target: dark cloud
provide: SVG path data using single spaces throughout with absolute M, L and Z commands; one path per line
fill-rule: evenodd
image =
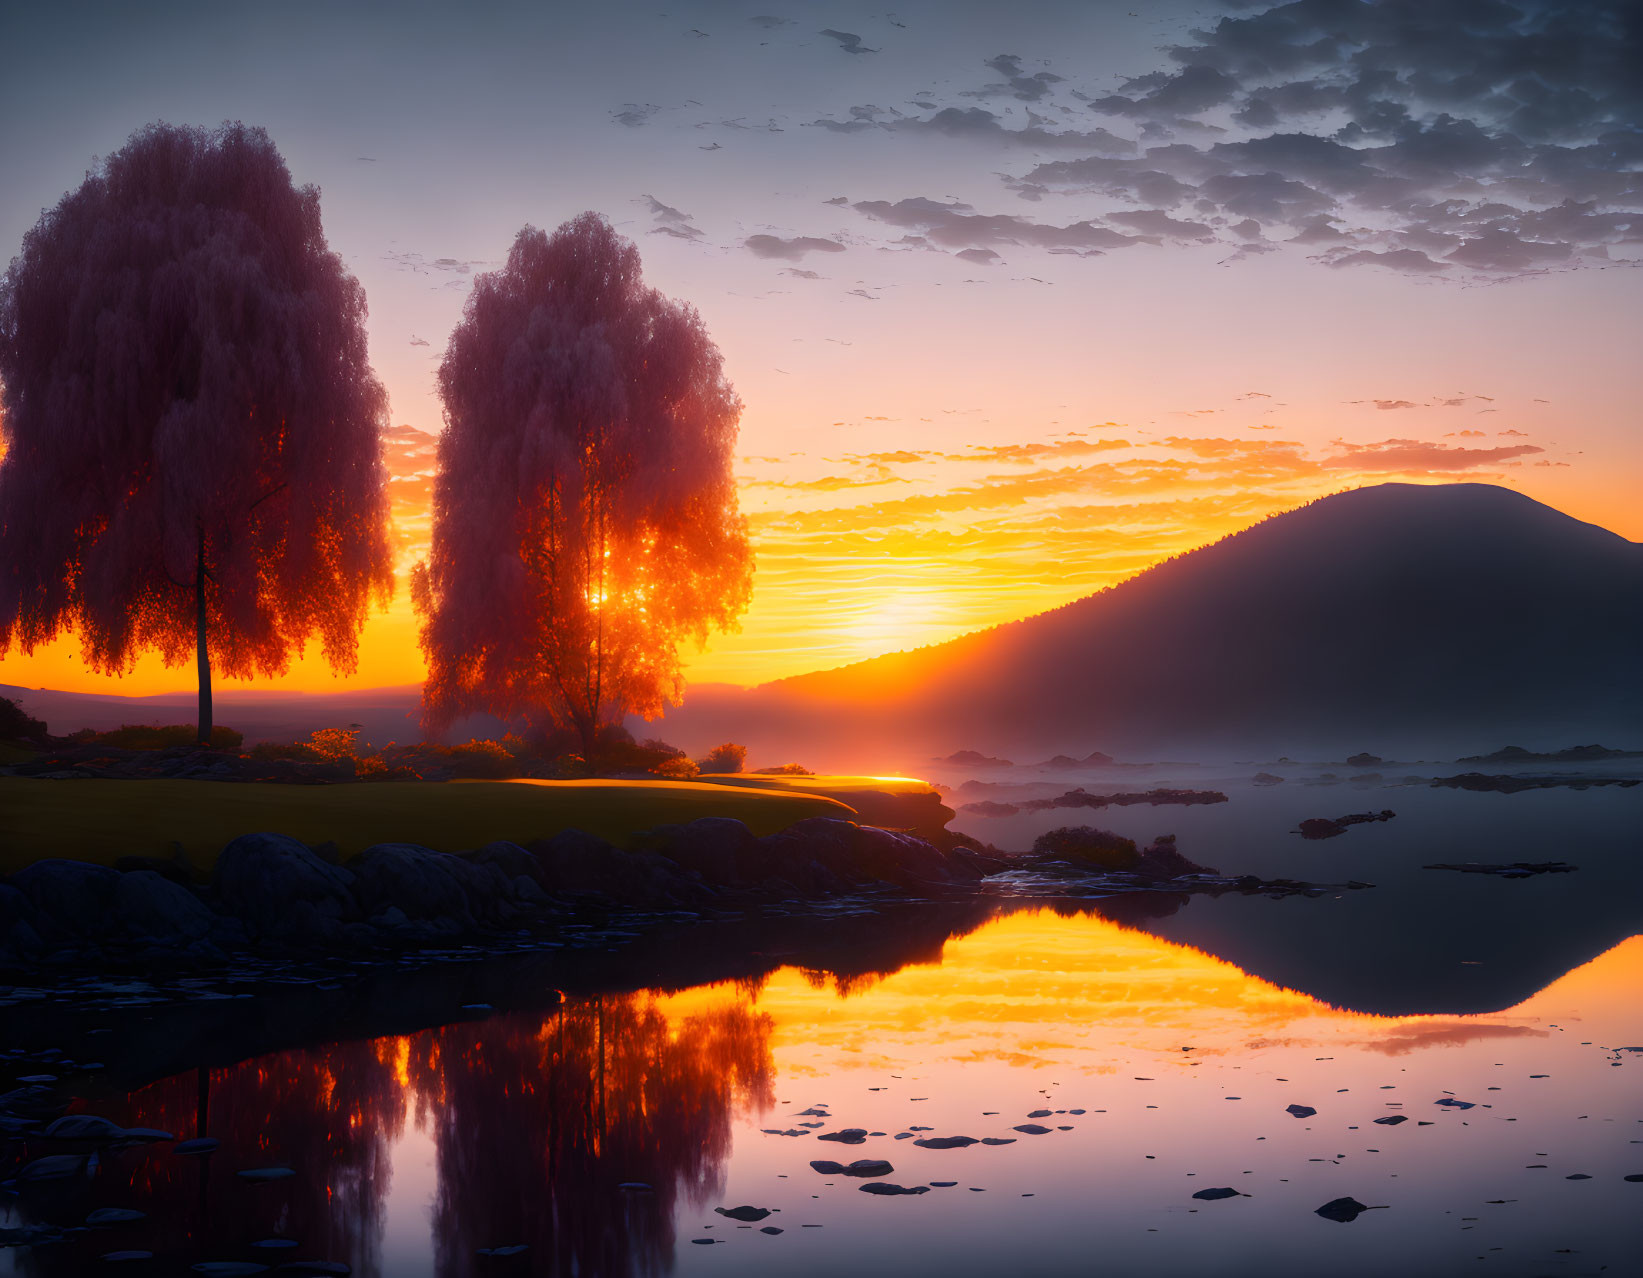
M 791 277 L 812 280 L 817 280 L 825 278 L 815 271 L 801 268 L 786 268 L 778 273 Z
M 865 216 L 890 225 L 920 232 L 929 242 L 947 248 L 985 248 L 1002 244 L 1023 245 L 1065 252 L 1091 253 L 1143 243 L 1147 237 L 1129 236 L 1086 220 L 1064 225 L 1037 222 L 1014 215 L 979 215 L 970 205 L 957 202 L 939 202 L 920 196 L 896 201 L 858 201 L 851 206 Z
M 866 47 L 859 35 L 832 29 L 823 29 L 818 33 L 836 40 L 843 51 L 852 54 L 863 54 L 880 52 L 879 50 Z
M 805 236 L 787 238 L 766 234 L 756 234 L 745 239 L 745 247 L 756 256 L 768 259 L 795 261 L 802 259 L 808 252 L 840 253 L 844 251 L 844 245 L 830 239 Z
M 1102 128 L 1083 130 L 1049 129 L 1044 118 L 1030 114 L 1027 125 L 1011 128 L 1000 115 L 980 106 L 939 108 L 926 119 L 872 106 L 852 106 L 846 119 L 818 118 L 810 126 L 840 133 L 857 133 L 869 130 L 936 135 L 1046 151 L 1071 150 L 1118 156 L 1135 154 L 1137 143 Z
M 1002 262 L 1000 255 L 991 249 L 979 248 L 969 248 L 958 251 L 955 256 L 964 260 L 985 265 L 995 265 Z
M 1190 240 L 1212 239 L 1216 235 L 1213 228 L 1205 224 L 1176 220 L 1160 209 L 1111 213 L 1107 220 L 1151 236 Z
M 638 127 L 648 123 L 651 117 L 660 111 L 661 107 L 655 104 L 630 104 L 610 113 L 615 122 L 628 127 Z
M 1493 276 L 1639 261 L 1643 253 L 1643 25 L 1636 0 L 1383 0 L 1299 0 L 1283 4 L 1243 5 L 1167 51 L 1169 67 L 1131 78 L 1103 96 L 1078 93 L 1054 71 L 1025 72 L 1020 56 L 1000 53 L 984 64 L 1003 79 L 959 94 L 960 99 L 1008 96 L 1033 104 L 1022 126 L 983 107 L 917 99 L 923 117 L 884 113 L 828 122 L 826 127 L 993 140 L 1043 151 L 1079 150 L 1078 157 L 1045 160 L 1006 180 L 1023 199 L 1041 201 L 1059 193 L 1100 196 L 1137 213 L 1193 222 L 1257 244 L 1233 258 L 1283 242 L 1326 249 L 1315 260 L 1334 267 L 1370 265 L 1416 275 Z M 1122 121 L 1121 132 L 1051 127 L 1043 111 L 1076 109 Z M 1095 222 L 1126 224 L 1111 212 Z
M 966 96 L 982 97 L 1008 94 L 1022 101 L 1036 102 L 1045 97 L 1055 85 L 1062 82 L 1063 77 L 1048 71 L 1039 71 L 1029 75 L 1023 72 L 1020 58 L 1012 54 L 999 54 L 983 64 L 1005 77 L 1005 83 L 985 86 L 981 89 L 968 91 Z
M 1412 409 L 1419 406 L 1413 402 L 1403 399 L 1378 399 L 1373 401 L 1375 408 L 1383 411 L 1405 409 Z
M 747 20 L 752 24 L 767 29 L 775 29 L 794 24 L 795 20 L 788 18 L 769 15 L 756 15 Z

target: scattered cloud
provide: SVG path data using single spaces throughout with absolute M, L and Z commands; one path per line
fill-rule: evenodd
M 861 37 L 853 33 L 845 32 L 833 29 L 822 29 L 819 34 L 836 40 L 843 51 L 850 54 L 863 54 L 876 53 L 881 50 L 866 47 Z
M 788 238 L 767 234 L 756 234 L 745 239 L 744 246 L 756 256 L 768 259 L 795 261 L 800 260 L 809 252 L 838 253 L 844 251 L 845 246 L 834 240 L 818 237 L 803 236 Z
M 640 197 L 640 201 L 652 216 L 654 223 L 650 233 L 658 233 L 691 241 L 701 241 L 705 239 L 703 232 L 694 223 L 692 218 L 678 209 L 661 202 L 652 195 L 647 194 Z
M 1519 457 L 1544 452 L 1541 448 L 1530 445 L 1518 445 L 1488 449 L 1475 449 L 1402 439 L 1392 439 L 1373 444 L 1337 444 L 1338 452 L 1321 463 L 1324 469 L 1412 473 L 1456 471 L 1501 464 Z

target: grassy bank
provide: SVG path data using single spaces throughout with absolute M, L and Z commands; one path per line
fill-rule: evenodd
M 526 843 L 574 826 L 620 844 L 637 831 L 706 816 L 734 817 L 762 836 L 814 815 L 856 819 L 852 808 L 832 798 L 790 786 L 731 786 L 692 782 L 575 781 L 413 782 L 319 786 L 158 780 L 99 780 L 53 781 L 0 776 L 0 873 L 11 873 L 35 859 L 60 857 L 109 863 L 121 855 L 170 856 L 177 843 L 195 867 L 208 870 L 224 845 L 241 832 L 277 831 L 311 844 L 334 841 L 345 858 L 379 842 L 414 842 L 443 851 L 457 851 L 500 839 Z
M 927 782 L 911 778 L 850 775 L 799 775 L 730 774 L 700 778 L 705 782 L 747 790 L 827 797 L 855 809 L 862 824 L 893 828 L 912 829 L 929 836 L 942 830 L 955 813 L 943 804 L 940 794 Z

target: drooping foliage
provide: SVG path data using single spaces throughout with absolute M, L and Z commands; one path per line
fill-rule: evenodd
M 212 130 L 154 124 L 100 164 L 30 231 L 0 286 L 0 373 L 4 452 L 0 462 L 0 652 L 13 640 L 27 651 L 74 627 L 93 668 L 119 673 L 152 648 L 170 665 L 200 657 L 203 738 L 209 734 L 209 659 L 232 678 L 281 674 L 294 651 L 316 634 L 333 666 L 352 670 L 367 604 L 392 592 L 386 477 L 379 438 L 387 400 L 367 361 L 365 293 L 324 241 L 317 188 L 297 187 L 266 132 L 234 123 Z
M 630 712 L 653 716 L 681 692 L 679 645 L 733 625 L 751 597 L 752 558 L 731 470 L 741 404 L 723 375 L 721 356 L 694 310 L 642 284 L 638 251 L 598 215 L 584 214 L 550 235 L 529 226 L 520 232 L 502 269 L 478 277 L 438 374 L 448 424 L 440 440 L 431 553 L 412 584 L 430 673 L 424 689 L 424 724 L 436 731 L 464 713 L 481 710 L 574 729 L 590 754 L 600 726 Z

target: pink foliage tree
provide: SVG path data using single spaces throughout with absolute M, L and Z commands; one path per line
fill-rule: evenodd
M 232 123 L 214 131 L 154 124 L 97 167 L 29 232 L 0 289 L 0 653 L 14 640 L 27 652 L 69 627 L 78 630 L 89 665 L 112 673 L 129 669 L 139 651 L 156 648 L 168 665 L 197 657 L 201 740 L 210 740 L 212 663 L 235 679 L 283 673 L 294 650 L 317 634 L 332 665 L 351 671 L 368 602 L 391 595 L 387 484 L 379 434 L 386 412 L 386 395 L 367 363 L 364 292 L 324 241 L 317 188 L 296 186 L 267 133 Z
M 695 311 L 643 285 L 637 249 L 595 214 L 583 214 L 551 235 L 527 226 L 516 238 L 504 267 L 478 278 L 439 371 L 447 428 L 440 438 L 431 555 L 412 581 L 430 673 L 424 688 L 424 725 L 437 731 L 462 714 L 482 710 L 575 729 L 591 759 L 598 729 L 627 711 L 652 716 L 681 693 L 679 644 L 733 626 L 751 596 L 752 558 L 731 469 L 741 405 L 723 374 L 721 357 Z

